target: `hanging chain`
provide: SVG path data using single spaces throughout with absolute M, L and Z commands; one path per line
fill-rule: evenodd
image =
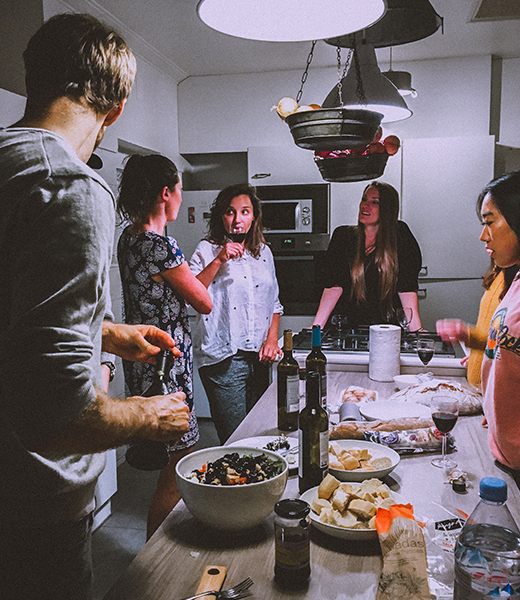
M 343 71 L 341 71 L 341 48 L 339 45 L 336 50 L 337 54 L 337 61 L 338 83 L 338 90 L 339 105 L 343 108 L 342 87 L 342 81 L 346 74 L 348 69 L 352 54 L 352 48 L 350 48 L 347 57 Z
M 300 88 L 297 94 L 296 98 L 296 102 L 299 104 L 302 96 L 303 90 L 304 85 L 307 79 L 308 75 L 309 68 L 313 58 L 314 49 L 317 42 L 315 39 L 312 43 L 311 49 L 308 56 L 306 66 L 303 74 L 302 75 Z
M 357 48 L 354 43 L 354 62 L 356 71 L 357 85 L 356 91 L 360 104 L 367 106 L 367 102 L 364 90 L 361 76 L 361 72 L 358 55 Z

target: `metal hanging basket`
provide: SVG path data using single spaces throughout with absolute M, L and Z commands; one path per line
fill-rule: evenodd
M 368 145 L 373 139 L 384 115 L 380 113 L 363 109 L 349 109 L 338 107 L 336 108 L 320 109 L 298 112 L 288 115 L 285 120 L 289 127 L 296 145 L 303 148 L 318 151 L 345 150 Z
M 315 161 L 324 180 L 331 182 L 353 182 L 377 179 L 383 175 L 389 155 L 385 153 L 378 153 L 376 154 L 363 154 L 359 155 L 351 154 L 343 156 L 337 156 L 321 158 L 322 157 L 315 157 Z

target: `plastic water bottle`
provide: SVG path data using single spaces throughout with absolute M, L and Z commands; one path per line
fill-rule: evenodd
M 455 577 L 454 600 L 491 600 L 495 598 L 503 598 L 520 599 L 520 532 L 505 502 L 507 498 L 507 484 L 502 479 L 487 477 L 480 481 L 480 501 L 468 519 L 461 532 L 455 550 Z

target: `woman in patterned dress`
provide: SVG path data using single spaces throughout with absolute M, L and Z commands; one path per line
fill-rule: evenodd
M 189 430 L 178 443 L 168 445 L 170 457 L 168 465 L 161 470 L 148 515 L 147 534 L 149 538 L 180 499 L 175 476 L 175 468 L 178 461 L 189 452 L 200 436 L 193 406 L 192 359 L 192 345 L 186 302 L 203 315 L 211 312 L 212 302 L 206 288 L 192 273 L 176 240 L 163 234 L 166 224 L 176 219 L 181 202 L 181 184 L 176 166 L 166 157 L 159 155 L 133 155 L 126 162 L 119 190 L 118 210 L 122 217 L 132 223 L 123 231 L 118 244 L 118 260 L 123 289 L 125 321 L 131 324 L 141 323 L 154 325 L 169 332 L 182 355 L 172 360 L 167 379 L 170 392 L 183 391 L 191 411 Z M 125 381 L 132 395 L 141 395 L 151 386 L 155 366 L 149 364 L 124 361 Z

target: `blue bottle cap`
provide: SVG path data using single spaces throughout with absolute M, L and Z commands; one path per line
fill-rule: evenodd
M 503 480 L 499 478 L 490 477 L 486 477 L 481 480 L 479 494 L 482 499 L 492 502 L 505 502 L 507 499 L 507 483 Z
M 318 325 L 313 325 L 312 332 L 312 345 L 313 347 L 317 347 L 321 346 L 321 327 Z

